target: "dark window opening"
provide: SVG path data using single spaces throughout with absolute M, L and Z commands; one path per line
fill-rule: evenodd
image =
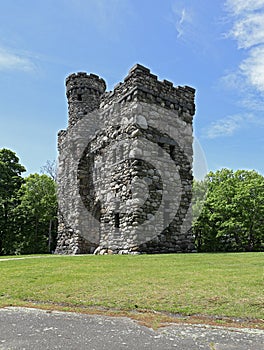
M 82 101 L 82 95 L 80 94 L 77 95 L 77 100 L 80 101 Z
M 120 145 L 119 151 L 120 153 L 120 159 L 122 160 L 124 156 L 124 150 L 123 145 Z
M 170 156 L 174 161 L 175 157 L 175 146 L 174 145 L 170 145 L 169 149 L 170 147 Z
M 170 202 L 168 201 L 164 201 L 164 224 L 167 225 L 170 223 Z
M 120 226 L 120 217 L 119 213 L 115 213 L 115 218 L 114 216 L 115 222 L 115 228 L 119 228 Z
M 116 149 L 113 149 L 112 158 L 113 163 L 116 163 Z
M 97 168 L 94 168 L 94 179 L 96 182 L 97 178 Z

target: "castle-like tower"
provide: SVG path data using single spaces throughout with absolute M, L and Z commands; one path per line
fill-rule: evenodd
M 56 253 L 69 254 L 89 253 L 108 254 L 188 252 L 194 251 L 193 237 L 191 232 L 192 166 L 193 151 L 192 146 L 193 137 L 192 122 L 195 110 L 194 99 L 195 90 L 189 86 L 175 87 L 168 80 L 161 81 L 144 66 L 138 64 L 131 68 L 127 77 L 110 92 L 105 92 L 106 86 L 104 80 L 93 74 L 79 73 L 70 75 L 66 80 L 66 91 L 68 102 L 69 121 L 68 128 L 59 132 L 58 140 L 59 156 L 58 177 L 59 229 Z

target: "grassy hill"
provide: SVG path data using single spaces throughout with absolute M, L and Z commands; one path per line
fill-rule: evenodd
M 77 310 L 83 312 L 96 312 L 127 315 L 150 315 L 154 318 L 166 317 L 169 321 L 175 314 L 186 320 L 197 318 L 217 321 L 221 323 L 228 319 L 241 320 L 245 323 L 256 322 L 263 325 L 263 307 L 264 303 L 263 290 L 264 253 L 232 253 L 228 254 L 185 254 L 122 256 L 118 255 L 98 256 L 89 255 L 83 256 L 58 256 L 54 255 L 10 257 L 0 258 L 0 307 L 9 306 L 34 306 L 52 309 Z

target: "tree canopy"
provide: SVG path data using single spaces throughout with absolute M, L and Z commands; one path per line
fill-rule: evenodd
M 16 213 L 17 217 L 20 222 L 20 240 L 19 251 L 25 253 L 44 253 L 55 249 L 53 242 L 55 241 L 56 231 L 52 230 L 52 227 L 56 226 L 57 209 L 56 186 L 54 180 L 47 175 L 31 174 L 26 178 L 19 191 L 20 204 L 16 207 Z
M 262 250 L 264 247 L 264 177 L 253 170 L 239 170 L 235 171 L 228 169 L 222 169 L 215 172 L 210 172 L 203 183 L 193 184 L 201 190 L 206 186 L 207 192 L 206 198 L 202 204 L 199 198 L 193 207 L 202 206 L 201 214 L 194 223 L 193 228 L 195 234 L 197 247 L 199 251 L 251 251 Z
M 9 252 L 9 249 L 14 239 L 14 219 L 13 211 L 18 201 L 18 191 L 24 181 L 21 174 L 27 170 L 19 163 L 19 159 L 13 151 L 4 148 L 0 150 L 0 254 Z
M 55 248 L 56 234 L 56 220 L 57 210 L 56 187 L 55 181 L 51 177 L 47 175 L 32 174 L 25 178 L 22 177 L 22 173 L 26 171 L 25 167 L 19 163 L 19 159 L 13 151 L 6 149 L 0 149 L 0 254 L 37 253 L 44 252 L 48 252 Z

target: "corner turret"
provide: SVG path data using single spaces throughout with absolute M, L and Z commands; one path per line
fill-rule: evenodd
M 101 95 L 105 92 L 106 88 L 106 84 L 104 80 L 98 76 L 94 74 L 89 74 L 81 72 L 69 75 L 66 79 L 66 94 L 68 101 L 69 125 L 71 127 L 80 119 L 85 115 L 90 112 L 98 108 L 99 108 Z

